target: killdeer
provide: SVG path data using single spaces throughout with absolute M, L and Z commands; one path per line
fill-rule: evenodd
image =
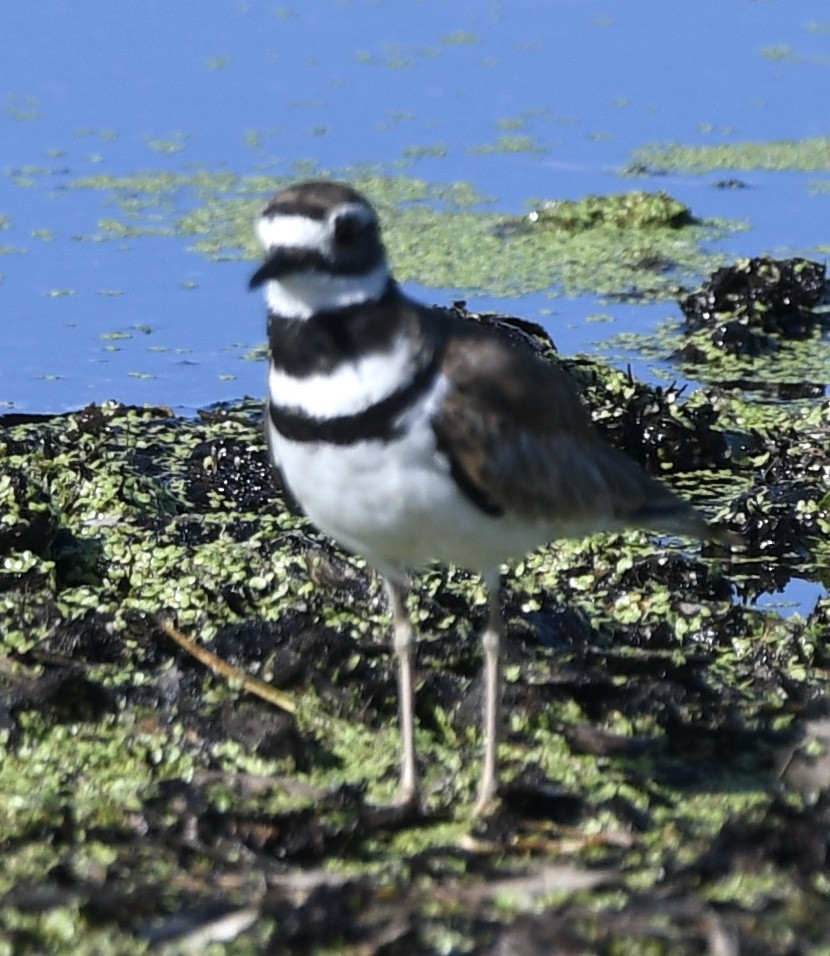
M 414 630 L 404 605 L 409 572 L 435 560 L 479 573 L 490 592 L 488 618 L 481 636 L 484 661 L 483 766 L 475 813 L 488 807 L 496 794 L 501 692 L 500 653 L 503 625 L 500 609 L 501 564 L 555 539 L 635 526 L 699 537 L 714 537 L 702 516 L 597 434 L 567 374 L 499 333 L 413 301 L 400 290 L 390 273 L 375 211 L 361 194 L 345 184 L 319 181 L 292 185 L 271 198 L 256 224 L 266 259 L 250 279 L 250 288 L 265 286 L 270 354 L 266 432 L 271 457 L 289 489 L 313 523 L 347 549 L 361 555 L 384 577 L 393 619 L 393 648 L 397 657 L 402 748 L 399 802 L 414 807 L 420 800 L 414 740 L 413 666 Z

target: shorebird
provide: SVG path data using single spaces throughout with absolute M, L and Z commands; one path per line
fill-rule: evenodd
M 314 180 L 284 188 L 265 207 L 255 226 L 266 256 L 250 280 L 250 288 L 265 286 L 270 354 L 266 431 L 270 457 L 311 522 L 345 548 L 364 557 L 384 578 L 393 620 L 393 649 L 397 658 L 401 749 L 399 805 L 417 806 L 420 799 L 414 737 L 413 660 L 415 633 L 404 603 L 410 572 L 436 560 L 481 574 L 489 593 L 488 619 L 481 635 L 484 661 L 483 765 L 475 812 L 487 810 L 497 793 L 501 697 L 500 648 L 504 628 L 500 607 L 501 565 L 555 539 L 636 526 L 704 538 L 718 536 L 699 513 L 598 434 L 567 373 L 497 331 L 416 302 L 403 293 L 390 273 L 376 212 L 364 196 L 346 184 Z

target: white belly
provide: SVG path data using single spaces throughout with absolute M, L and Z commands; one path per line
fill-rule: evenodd
M 541 523 L 486 515 L 463 495 L 450 475 L 448 460 L 436 450 L 435 436 L 425 417 L 411 424 L 403 439 L 390 442 L 368 441 L 346 446 L 284 440 L 269 423 L 270 439 L 284 478 L 311 521 L 346 548 L 362 555 L 383 574 L 398 579 L 404 569 L 414 569 L 435 560 L 481 572 L 489 570 L 544 543 L 550 536 L 551 527 Z

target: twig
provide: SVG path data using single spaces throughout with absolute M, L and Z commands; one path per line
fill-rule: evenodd
M 189 654 L 218 675 L 240 684 L 244 690 L 289 713 L 296 714 L 297 708 L 291 697 L 263 681 L 228 663 L 207 649 L 198 645 L 171 624 L 167 619 L 156 616 L 155 621 L 159 628 Z

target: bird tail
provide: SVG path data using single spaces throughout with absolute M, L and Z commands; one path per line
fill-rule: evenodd
M 686 502 L 672 494 L 667 500 L 659 500 L 645 504 L 626 516 L 632 526 L 647 528 L 657 531 L 670 532 L 706 541 L 716 542 L 733 547 L 740 543 L 740 538 L 735 533 L 720 525 L 709 521 L 698 511 Z

